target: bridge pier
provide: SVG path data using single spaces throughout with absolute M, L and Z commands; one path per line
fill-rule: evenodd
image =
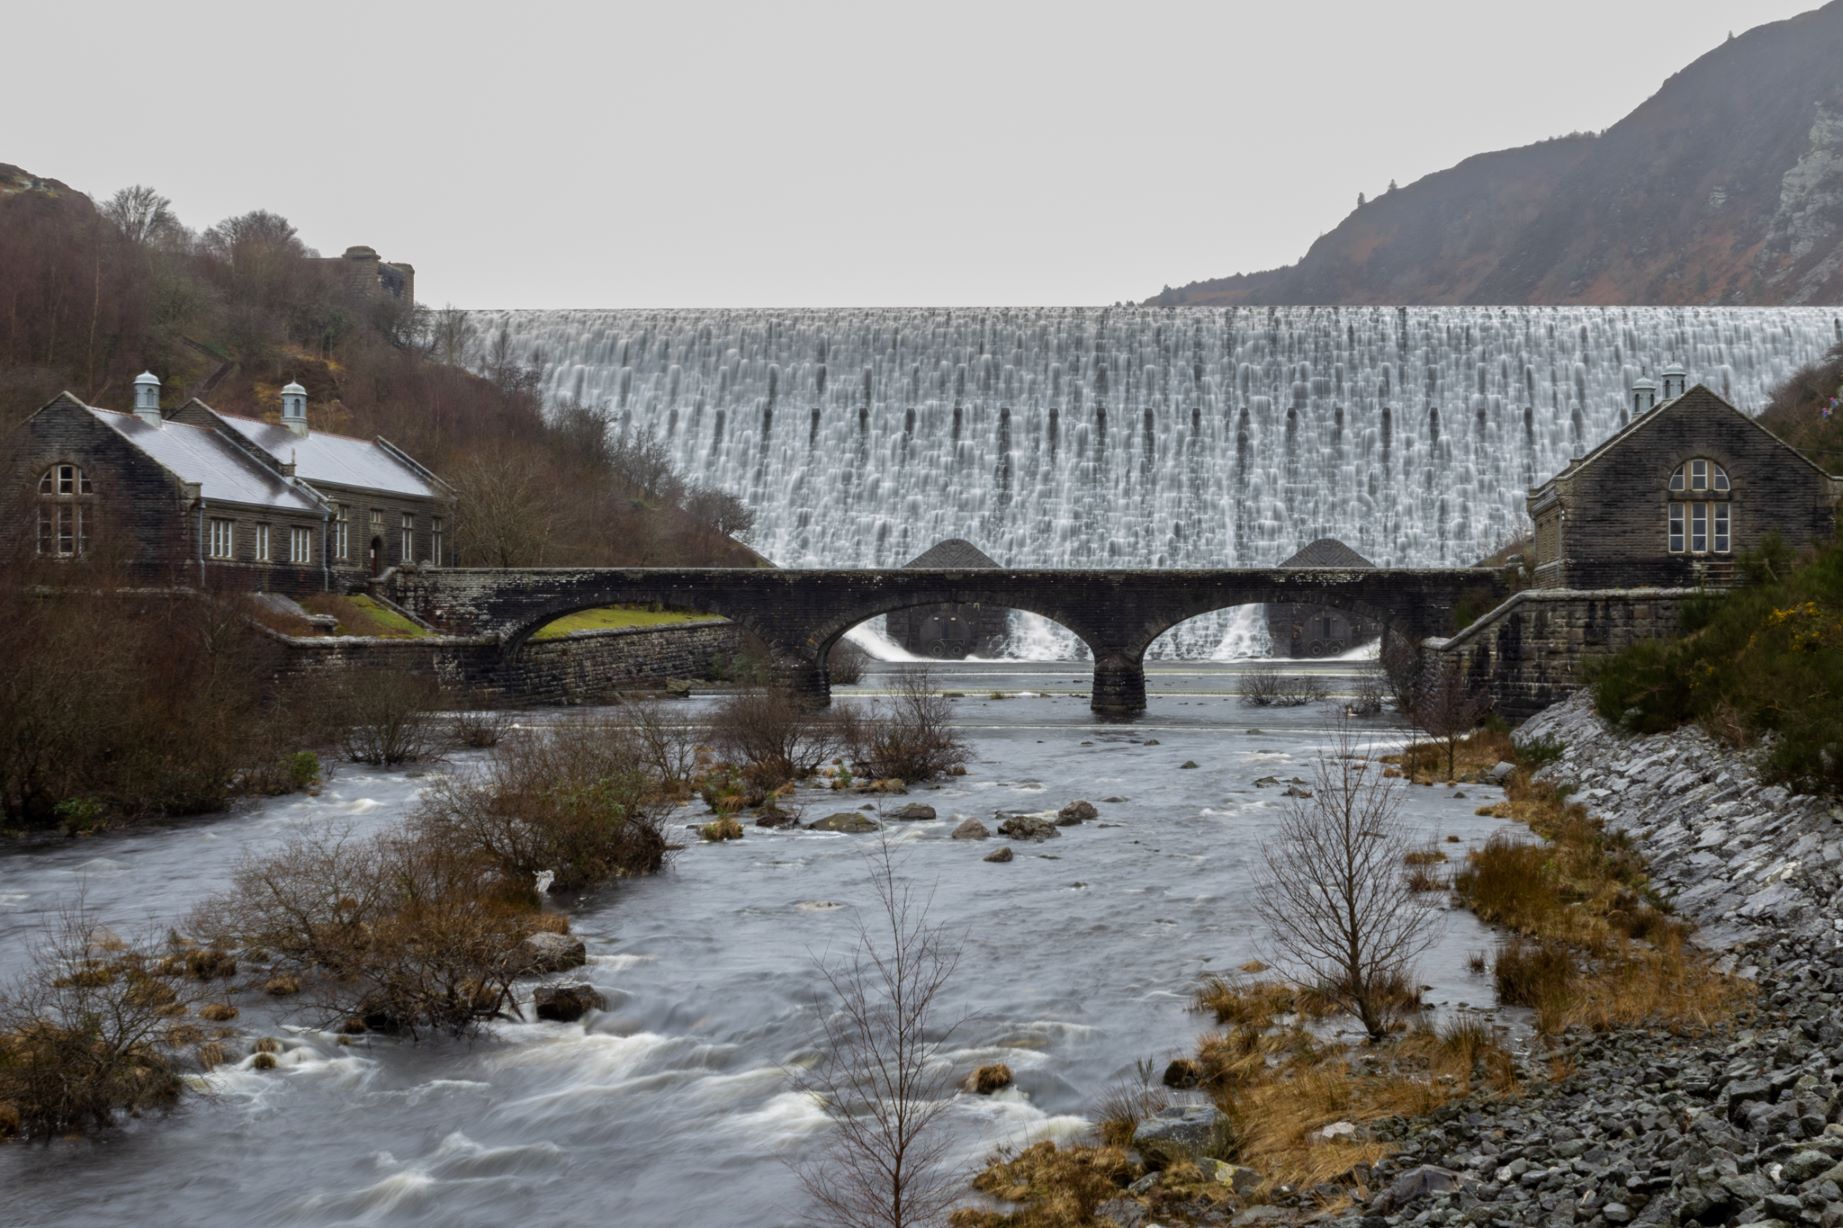
M 1142 656 L 1129 657 L 1125 654 L 1104 654 L 1097 651 L 1091 693 L 1091 708 L 1096 714 L 1113 717 L 1135 717 L 1146 710 L 1146 687 Z
M 811 707 L 822 708 L 829 706 L 830 700 L 829 678 L 824 668 L 816 661 L 781 659 L 774 668 L 776 682 L 790 694 Z

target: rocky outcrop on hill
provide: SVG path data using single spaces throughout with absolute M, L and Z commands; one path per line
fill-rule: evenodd
M 1518 739 L 1557 739 L 1566 749 L 1545 773 L 1578 786 L 1575 795 L 1614 830 L 1628 834 L 1650 862 L 1653 880 L 1681 913 L 1699 924 L 1702 942 L 1726 951 L 1735 969 L 1760 985 L 1756 1014 L 1727 1032 L 1691 1038 L 1634 1032 L 1572 1037 L 1554 1056 L 1576 1068 L 1566 1079 L 1533 1083 L 1517 1100 L 1452 1105 L 1428 1121 L 1391 1123 L 1403 1150 L 1371 1174 L 1377 1197 L 1345 1218 L 1366 1228 L 1403 1224 L 1604 1225 L 1843 1224 L 1843 904 L 1843 807 L 1760 784 L 1748 759 L 1693 728 L 1651 737 L 1625 737 L 1597 719 L 1584 693 L 1549 709 L 1518 730 Z M 1449 1174 L 1445 1191 L 1410 1192 L 1399 1178 L 1426 1165 Z
M 1833 66 L 1843 54 L 1843 1 L 1753 29 L 1706 54 L 1667 80 L 1654 96 L 1608 130 L 1480 155 L 1363 204 L 1293 266 L 1193 283 L 1148 300 L 1154 304 L 1762 304 L 1831 302 L 1843 297 L 1843 93 Z

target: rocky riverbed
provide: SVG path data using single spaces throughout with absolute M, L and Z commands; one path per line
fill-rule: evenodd
M 1761 784 L 1749 759 L 1693 728 L 1644 738 L 1622 735 L 1598 719 L 1584 693 L 1539 715 L 1517 731 L 1518 742 L 1552 739 L 1566 748 L 1544 775 L 1577 786 L 1574 796 L 1613 829 L 1629 834 L 1649 862 L 1653 881 L 1680 914 L 1700 925 L 1699 939 L 1759 987 L 1756 1009 L 1721 1032 L 1693 1038 L 1636 1032 L 1570 1038 L 1552 1054 L 1572 1073 L 1558 1080 L 1534 1079 L 1517 1100 L 1452 1105 L 1429 1122 L 1396 1122 L 1403 1150 L 1372 1173 L 1375 1196 L 1344 1219 L 1367 1228 L 1407 1224 L 1540 1225 L 1843 1224 L 1843 941 L 1843 807 Z

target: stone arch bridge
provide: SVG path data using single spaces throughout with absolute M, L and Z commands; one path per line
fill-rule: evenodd
M 1505 572 L 1487 569 L 1354 569 L 1293 567 L 1258 569 L 844 569 L 654 568 L 398 569 L 380 580 L 385 596 L 444 632 L 495 637 L 503 654 L 516 655 L 533 632 L 561 615 L 599 606 L 633 603 L 723 616 L 763 639 L 788 685 L 822 703 L 829 701 L 826 655 L 846 630 L 879 615 L 914 606 L 973 603 L 1032 612 L 1057 622 L 1086 643 L 1095 661 L 1091 705 L 1097 713 L 1120 716 L 1145 710 L 1144 653 L 1161 634 L 1190 618 L 1245 603 L 1303 603 L 1340 608 L 1375 619 L 1392 632 L 1418 638 L 1451 633 L 1454 610 L 1464 593 L 1494 603 L 1509 593 Z

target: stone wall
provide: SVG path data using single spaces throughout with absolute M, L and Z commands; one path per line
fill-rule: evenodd
M 732 623 L 715 623 L 584 631 L 555 639 L 530 642 L 507 656 L 497 640 L 487 637 L 436 636 L 418 639 L 342 637 L 281 637 L 289 655 L 280 675 L 284 682 L 337 676 L 348 671 L 404 670 L 433 676 L 445 689 L 480 697 L 483 701 L 516 704 L 604 704 L 624 692 L 662 689 L 673 679 L 707 679 L 719 673 L 740 648 L 739 631 Z
M 1566 697 L 1585 683 L 1584 666 L 1594 657 L 1609 654 L 1639 640 L 1676 636 L 1684 603 L 1704 593 L 1695 589 L 1638 589 L 1583 592 L 1559 589 L 1536 589 L 1518 593 L 1454 637 L 1424 641 L 1430 658 L 1421 678 L 1425 689 L 1438 685 L 1443 671 L 1458 670 L 1471 685 L 1491 691 L 1496 713 L 1515 723 Z

